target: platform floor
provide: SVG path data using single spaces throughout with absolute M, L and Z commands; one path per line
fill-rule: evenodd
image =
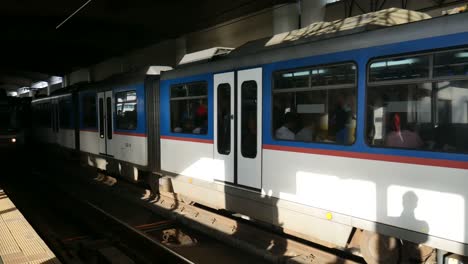
M 54 254 L 39 236 L 5 193 L 0 186 L 0 264 L 17 264 L 22 263 L 41 264 L 50 264 L 61 263 Z

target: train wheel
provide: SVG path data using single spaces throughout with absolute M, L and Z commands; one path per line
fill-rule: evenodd
M 400 241 L 394 237 L 390 237 L 378 234 L 374 232 L 367 231 L 363 231 L 360 242 L 360 246 L 361 252 L 366 262 L 370 264 L 391 264 L 398 263 L 400 255 Z

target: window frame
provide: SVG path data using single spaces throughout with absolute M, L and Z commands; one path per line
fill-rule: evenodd
M 376 85 L 380 85 L 399 84 L 418 83 L 425 82 L 433 82 L 451 80 L 463 80 L 468 78 L 468 75 L 443 76 L 434 78 L 434 55 L 440 53 L 444 53 L 460 51 L 468 49 L 468 46 L 460 46 L 453 48 L 437 49 L 418 52 L 405 53 L 383 56 L 372 57 L 368 61 L 366 65 L 366 92 L 368 86 Z M 404 79 L 400 80 L 380 81 L 376 81 L 372 82 L 369 80 L 370 74 L 369 68 L 372 63 L 387 59 L 397 59 L 409 57 L 419 56 L 423 56 L 425 55 L 429 56 L 429 74 L 427 78 Z
M 126 90 L 116 91 L 113 95 L 115 101 L 114 105 L 115 115 L 115 123 L 114 127 L 117 132 L 119 130 L 124 131 L 133 131 L 138 130 L 138 124 L 139 126 L 138 117 L 138 104 L 139 102 L 138 97 L 138 93 L 137 89 L 129 89 L 131 90 Z M 119 127 L 117 105 L 120 103 L 117 101 L 119 93 L 120 94 L 126 94 L 130 92 L 135 92 L 135 100 L 122 102 L 122 104 L 135 102 L 136 118 L 136 124 L 135 128 L 131 129 L 123 128 Z M 105 109 L 107 110 L 107 99 L 103 100 L 104 108 Z M 109 113 L 107 113 L 107 116 L 109 116 Z M 112 110 L 112 105 L 111 108 Z
M 468 45 L 466 46 L 458 46 L 450 48 L 435 49 L 406 53 L 393 54 L 373 57 L 368 60 L 365 68 L 366 74 L 366 81 L 364 91 L 364 104 L 367 105 L 369 95 L 368 91 L 370 87 L 395 85 L 414 84 L 431 83 L 433 88 L 438 82 L 447 81 L 457 81 L 464 80 L 468 81 L 468 75 L 442 76 L 434 78 L 434 62 L 435 54 L 460 51 L 468 49 Z M 429 74 L 427 78 L 422 78 L 402 80 L 382 81 L 369 82 L 370 69 L 370 65 L 375 62 L 380 60 L 389 59 L 402 58 L 414 56 L 422 56 L 427 54 L 429 57 Z M 369 112 L 367 107 L 364 108 L 364 128 L 362 138 L 366 146 L 371 148 L 391 150 L 406 151 L 417 151 L 429 153 L 439 153 L 461 155 L 466 155 L 468 152 L 447 151 L 426 149 L 403 148 L 399 147 L 394 147 L 380 146 L 369 144 L 366 133 L 368 125 L 367 118 Z M 431 109 L 435 106 L 431 104 Z
M 81 120 L 80 122 L 81 128 L 86 129 L 94 129 L 98 130 L 99 122 L 99 116 L 98 112 L 99 108 L 98 103 L 98 97 L 97 93 L 85 93 L 80 97 L 81 105 Z M 90 98 L 88 97 L 93 97 L 95 102 L 95 125 L 93 126 L 87 126 L 90 125 L 85 123 L 85 117 L 86 113 L 85 108 L 85 104 L 86 98 Z
M 359 80 L 359 64 L 354 60 L 345 60 L 334 63 L 317 64 L 298 67 L 294 68 L 290 68 L 273 71 L 271 77 L 271 85 L 270 118 L 270 130 L 272 139 L 277 142 L 295 142 L 305 144 L 318 144 L 338 146 L 349 147 L 355 145 L 357 141 L 357 135 L 359 123 L 358 114 L 359 110 L 358 105 L 359 86 L 358 88 Z M 332 142 L 311 141 L 295 140 L 280 139 L 276 138 L 275 134 L 273 118 L 274 108 L 273 99 L 274 101 L 274 95 L 283 93 L 292 92 L 304 92 L 318 90 L 325 88 L 326 87 L 333 87 L 329 90 L 344 88 L 355 88 L 356 121 L 355 136 L 354 141 L 348 144 L 340 144 Z M 355 68 L 355 79 L 353 84 L 323 85 L 306 88 L 300 88 L 278 89 L 275 93 L 275 74 L 287 73 L 294 71 L 303 71 L 310 70 L 314 68 L 324 67 L 331 66 L 336 66 L 347 65 L 352 64 Z
M 74 129 L 75 125 L 75 121 L 74 119 L 75 117 L 73 111 L 73 101 L 71 97 L 65 97 L 59 99 L 57 105 L 58 119 L 57 117 L 58 125 L 58 129 L 62 130 L 65 129 Z M 67 123 L 67 125 L 63 124 L 65 119 Z M 65 116 L 62 114 L 66 113 L 66 115 Z M 69 112 L 65 110 L 70 110 L 70 112 Z
M 171 134 L 180 135 L 185 135 L 196 136 L 207 137 L 209 134 L 210 121 L 209 123 L 210 118 L 209 103 L 210 105 L 209 98 L 209 93 L 210 95 L 208 81 L 204 80 L 197 80 L 199 81 L 184 82 L 172 84 L 169 87 L 169 131 Z M 207 112 L 208 126 L 207 131 L 205 134 L 201 134 L 181 132 L 175 132 L 173 131 L 172 122 L 172 116 L 173 112 L 171 108 L 171 102 L 174 101 L 192 100 L 196 100 L 197 99 L 206 99 L 207 103 L 208 113 Z M 195 84 L 204 84 L 206 88 L 206 95 L 198 96 L 172 97 L 172 90 L 174 87 L 188 85 L 193 85 Z

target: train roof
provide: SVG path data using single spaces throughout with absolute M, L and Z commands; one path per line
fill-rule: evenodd
M 396 8 L 391 8 L 376 12 L 332 22 L 320 22 L 312 24 L 304 28 L 249 42 L 217 60 L 195 65 L 188 65 L 162 74 L 161 79 L 172 79 L 212 72 L 220 72 L 235 69 L 251 67 L 281 61 L 318 55 L 401 42 L 438 36 L 467 32 L 468 13 L 463 13 L 430 19 L 431 17 L 424 13 Z
M 89 90 L 94 90 L 98 91 L 111 89 L 117 86 L 122 86 L 132 84 L 140 83 L 144 82 L 146 77 L 151 76 L 158 76 L 164 71 L 168 71 L 172 69 L 171 67 L 167 66 L 145 66 L 132 71 L 114 75 L 106 79 L 96 82 L 82 82 L 74 84 L 70 86 L 64 87 L 52 92 L 50 96 L 40 97 L 34 99 L 33 102 L 37 102 L 46 101 L 50 99 L 66 96 L 71 94 L 76 91 L 82 92 Z

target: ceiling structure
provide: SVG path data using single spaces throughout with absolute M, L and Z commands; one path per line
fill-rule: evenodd
M 88 1 L 86 0 L 16 0 L 14 1 L 3 1 L 0 6 L 0 88 L 15 89 L 45 79 L 50 75 L 61 75 L 99 62 L 154 43 L 208 27 L 279 4 L 291 1 L 283 0 L 204 0 L 200 1 L 186 0 L 93 0 L 69 20 L 56 30 L 58 25 Z
M 46 80 L 53 75 L 62 76 L 73 71 L 95 64 L 110 58 L 119 56 L 164 40 L 178 37 L 188 33 L 203 29 L 277 5 L 301 0 L 160 0 L 37 0 L 11 0 L 0 3 L 0 89 L 15 90 L 21 87 L 29 87 L 36 82 Z M 397 3 L 402 9 L 421 0 L 326 0 L 345 12 L 344 17 L 375 11 Z M 455 3 L 466 3 L 468 0 L 426 0 L 433 6 L 438 7 Z M 69 20 L 57 29 L 59 24 L 89 1 L 89 3 Z

